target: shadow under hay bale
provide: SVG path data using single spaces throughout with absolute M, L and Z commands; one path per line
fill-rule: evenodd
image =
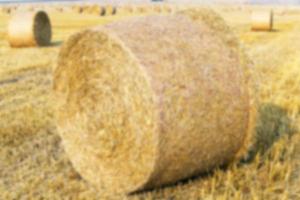
M 63 41 L 54 41 L 50 43 L 49 46 L 50 47 L 54 47 L 61 46 L 63 43 Z
M 255 142 L 249 154 L 249 160 L 253 159 L 257 153 L 262 154 L 267 152 L 273 145 L 277 141 L 285 135 L 290 136 L 296 131 L 292 126 L 292 123 L 290 119 L 286 110 L 280 107 L 273 104 L 263 104 L 259 106 L 258 113 L 258 117 L 256 127 L 256 135 Z
M 35 12 L 24 12 L 18 13 L 12 17 L 9 23 L 8 30 L 8 40 L 11 47 L 19 47 L 40 46 L 46 46 L 50 44 L 52 35 L 51 26 L 50 20 L 46 12 L 42 11 L 37 11 Z
M 252 134 L 249 127 L 252 117 L 247 70 L 244 64 L 240 62 L 240 56 L 228 42 L 219 37 L 218 29 L 200 20 L 196 22 L 187 14 L 179 14 L 171 16 L 151 16 L 132 19 L 80 32 L 72 36 L 63 46 L 60 53 L 54 79 L 58 128 L 66 150 L 74 166 L 83 178 L 98 187 L 113 193 L 129 193 L 158 187 L 179 181 L 207 171 L 236 159 L 247 147 L 249 138 Z

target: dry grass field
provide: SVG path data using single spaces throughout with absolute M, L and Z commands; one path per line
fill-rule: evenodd
M 153 191 L 149 191 L 124 197 L 117 197 L 104 191 L 97 191 L 80 177 L 74 170 L 65 153 L 59 137 L 56 132 L 52 117 L 52 106 L 55 102 L 51 98 L 52 75 L 61 43 L 72 33 L 85 28 L 131 17 L 118 15 L 106 17 L 101 17 L 94 15 L 52 12 L 50 16 L 53 27 L 53 42 L 51 46 L 40 48 L 24 48 L 16 49 L 10 48 L 6 40 L 6 29 L 9 16 L 0 12 L 0 199 L 132 199 L 203 199 L 208 200 L 271 199 L 300 199 L 300 50 L 300 11 L 295 9 L 284 12 L 275 12 L 275 30 L 271 32 L 250 32 L 250 8 L 228 8 L 216 7 L 217 11 L 221 14 L 239 37 L 255 68 L 258 89 L 257 96 L 259 103 L 259 119 L 256 126 L 257 140 L 255 151 L 251 152 L 251 158 L 240 163 L 236 163 L 223 168 L 217 169 L 210 173 L 187 180 L 180 183 Z

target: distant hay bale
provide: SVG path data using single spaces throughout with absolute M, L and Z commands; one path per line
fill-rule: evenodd
M 89 12 L 89 6 L 88 5 L 84 5 L 83 7 L 82 5 L 82 13 L 88 14 Z
M 137 7 L 136 5 L 135 11 L 138 13 L 145 14 L 146 13 L 150 13 L 152 9 L 151 6 L 147 5 L 138 5 Z
M 93 14 L 93 5 L 88 5 L 87 7 L 86 5 L 85 12 L 85 13 L 89 14 Z
M 171 16 L 150 16 L 131 19 L 76 33 L 65 42 L 60 52 L 57 67 L 54 74 L 54 88 L 57 105 L 56 110 L 56 118 L 59 133 L 62 137 L 64 146 L 76 170 L 87 180 L 98 187 L 114 193 L 128 193 L 157 187 L 175 182 L 201 173 L 234 160 L 248 144 L 251 115 L 251 105 L 247 69 L 240 60 L 240 54 L 222 38 L 216 25 L 209 25 L 200 18 L 192 19 L 190 14 L 181 13 Z
M 83 12 L 83 7 L 81 6 L 77 5 L 73 7 L 73 11 L 80 14 Z
M 7 14 L 11 14 L 12 10 L 10 7 L 4 7 L 3 10 L 4 13 Z
M 56 6 L 55 9 L 57 12 L 63 13 L 64 12 L 64 8 L 60 6 Z
M 105 16 L 106 14 L 106 8 L 103 6 L 99 6 L 98 9 L 97 14 L 101 16 Z
M 133 13 L 135 9 L 134 6 L 128 5 L 129 6 L 125 6 L 124 9 L 129 13 Z
M 117 14 L 120 15 L 118 14 L 122 15 L 131 14 L 133 13 L 135 9 L 134 6 L 130 5 L 123 5 L 118 7 L 117 8 Z
M 117 8 L 114 6 L 110 5 L 106 5 L 105 8 L 105 12 L 106 14 L 104 15 L 115 15 L 117 12 Z
M 105 9 L 101 6 L 94 4 L 96 5 L 91 5 L 87 7 L 86 13 L 90 14 L 101 15 L 105 15 Z
M 273 15 L 273 11 L 256 11 L 252 12 L 252 25 L 251 27 L 252 31 L 272 31 L 273 29 L 274 18 Z
M 38 11 L 34 12 L 26 12 L 18 13 L 14 16 L 11 19 L 8 26 L 8 37 L 9 43 L 11 47 L 15 47 L 38 46 L 45 46 L 50 44 L 51 40 L 51 24 L 48 16 L 46 12 L 42 11 Z
M 163 9 L 161 5 L 160 4 L 158 5 L 153 5 L 153 12 L 155 13 L 159 13 L 163 12 Z
M 173 11 L 173 9 L 171 5 L 166 4 L 162 6 L 162 8 L 163 12 L 170 13 L 174 12 Z
M 81 6 L 77 5 L 73 5 L 71 8 L 73 12 L 78 13 L 82 13 L 80 12 Z

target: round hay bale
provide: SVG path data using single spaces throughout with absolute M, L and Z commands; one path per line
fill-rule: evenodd
M 106 8 L 103 6 L 99 6 L 98 8 L 100 9 L 97 11 L 98 15 L 103 16 L 107 15 L 106 14 Z
M 172 6 L 168 4 L 166 4 L 162 6 L 163 12 L 170 13 L 174 12 L 173 11 Z
M 150 12 L 151 8 L 150 6 L 146 5 L 140 5 L 136 6 L 136 9 L 134 9 L 138 12 L 136 13 L 144 14 Z
M 135 9 L 134 6 L 130 5 L 128 5 L 123 8 L 129 13 L 133 13 Z
M 117 9 L 117 14 L 123 15 L 132 14 L 134 11 L 134 7 L 130 5 L 121 5 L 123 6 L 119 6 Z
M 272 31 L 273 29 L 273 25 L 274 21 L 273 16 L 273 11 L 253 11 L 251 17 L 252 21 L 250 22 L 252 23 L 251 26 L 252 31 Z
M 153 12 L 155 13 L 159 13 L 163 12 L 163 9 L 161 5 L 160 4 L 158 5 L 153 5 Z
M 83 13 L 83 9 L 84 10 L 82 6 L 76 6 L 74 9 L 75 12 L 80 14 Z
M 87 5 L 85 11 L 85 13 L 89 14 L 93 14 L 93 6 L 91 5 Z
M 16 47 L 37 46 L 45 46 L 50 44 L 52 32 L 51 31 L 51 24 L 48 16 L 46 12 L 42 11 L 37 11 L 35 12 L 26 12 L 18 13 L 14 16 L 11 19 L 8 26 L 8 37 L 9 43 L 11 47 Z
M 10 7 L 6 7 L 8 8 L 5 8 L 5 13 L 7 14 L 11 14 L 12 10 Z
M 111 5 L 107 5 L 106 7 L 105 5 L 106 15 L 115 15 L 117 12 L 117 8 L 116 7 Z
M 87 180 L 102 189 L 117 193 L 128 193 L 157 187 L 175 182 L 207 171 L 234 160 L 245 146 L 249 134 L 250 112 L 251 103 L 246 69 L 240 61 L 240 55 L 216 33 L 217 29 L 200 20 L 196 22 L 189 15 L 180 13 L 172 16 L 148 16 L 115 23 L 77 33 L 70 37 L 64 44 L 60 52 L 54 76 L 54 88 L 57 105 L 56 119 L 59 133 L 63 140 L 64 147 L 77 171 Z
M 62 13 L 64 12 L 64 8 L 60 6 L 56 6 L 55 8 L 57 12 Z
M 83 13 L 87 14 L 89 9 L 89 6 L 87 5 L 83 5 L 82 8 L 82 13 Z
M 89 8 L 89 14 L 95 14 L 96 12 L 96 15 L 99 10 L 99 6 L 97 5 L 90 5 Z

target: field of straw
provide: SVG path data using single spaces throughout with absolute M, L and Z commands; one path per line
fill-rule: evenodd
M 70 34 L 91 26 L 122 20 L 142 13 L 122 15 L 118 14 L 104 17 L 83 13 L 52 11 L 48 13 L 52 23 L 53 38 L 51 45 L 46 47 L 16 48 L 11 48 L 7 41 L 7 30 L 9 15 L 0 11 L 0 199 L 139 199 L 203 199 L 207 200 L 274 199 L 300 199 L 300 49 L 300 10 L 293 8 L 287 8 L 275 7 L 274 12 L 274 30 L 270 32 L 251 32 L 251 10 L 262 9 L 257 7 L 215 7 L 216 11 L 221 14 L 240 39 L 246 53 L 249 57 L 255 70 L 255 79 L 257 87 L 256 97 L 259 103 L 258 112 L 258 121 L 256 125 L 256 135 L 257 141 L 249 159 L 213 171 L 164 188 L 138 193 L 125 197 L 117 197 L 104 191 L 97 190 L 83 179 L 74 169 L 67 156 L 62 145 L 53 121 L 53 107 L 55 103 L 52 98 L 52 73 L 55 66 L 60 46 L 67 39 Z

